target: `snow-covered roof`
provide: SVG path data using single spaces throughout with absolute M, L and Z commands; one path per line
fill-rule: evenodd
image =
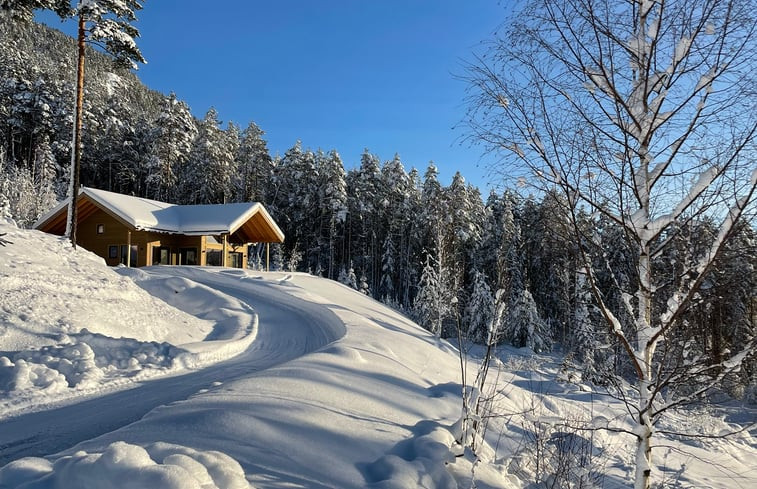
M 256 202 L 200 205 L 178 205 L 86 187 L 81 187 L 79 196 L 79 200 L 86 197 L 114 215 L 134 230 L 190 235 L 207 235 L 232 234 L 254 217 L 262 218 L 275 241 L 284 241 L 284 234 L 261 204 Z M 40 218 L 35 224 L 35 228 L 45 230 L 55 218 L 67 213 L 68 199 L 66 200 Z

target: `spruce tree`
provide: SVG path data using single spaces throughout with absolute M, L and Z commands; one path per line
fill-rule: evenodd
M 270 155 L 267 147 L 267 143 L 263 138 L 264 132 L 254 122 L 250 122 L 248 126 L 242 131 L 240 143 L 236 156 L 237 175 L 235 181 L 236 200 L 243 202 L 258 202 L 267 203 L 269 198 L 268 192 L 273 174 L 273 160 Z
M 181 181 L 182 191 L 182 202 L 190 204 L 210 204 L 225 203 L 232 196 L 231 187 L 232 177 L 235 173 L 233 150 L 233 146 L 226 133 L 220 127 L 217 113 L 214 108 L 210 108 L 198 126 L 198 132 L 193 142 L 185 173 Z
M 164 98 L 160 112 L 153 124 L 155 128 L 154 141 L 154 157 L 150 160 L 147 179 L 148 197 L 156 200 L 168 202 L 175 202 L 178 197 L 177 193 L 180 175 L 185 174 L 185 169 L 197 130 L 197 126 L 186 103 L 177 99 L 173 92 Z

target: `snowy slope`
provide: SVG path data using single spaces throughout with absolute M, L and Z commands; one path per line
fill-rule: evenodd
M 460 415 L 459 361 L 456 350 L 444 341 L 438 340 L 400 314 L 338 283 L 302 274 L 262 273 L 214 268 L 157 267 L 125 272 L 148 291 L 214 324 L 204 342 L 182 347 L 195 352 L 215 353 L 215 364 L 189 365 L 166 372 L 173 376 L 146 380 L 128 390 L 77 400 L 53 409 L 25 413 L 0 421 L 0 455 L 19 449 L 17 453 L 44 456 L 20 458 L 0 469 L 0 487 L 98 487 L 233 488 L 350 487 L 415 488 L 469 487 L 472 472 L 479 488 L 546 487 L 532 483 L 543 474 L 546 455 L 556 453 L 556 433 L 565 420 L 585 420 L 588 427 L 623 426 L 627 415 L 621 403 L 588 385 L 559 381 L 567 376 L 559 358 L 510 349 L 503 351 L 497 409 L 504 415 L 490 426 L 485 459 L 476 464 L 454 444 L 455 424 Z M 729 442 L 701 438 L 692 442 L 661 435 L 654 478 L 670 487 L 757 487 L 755 439 L 746 431 Z M 627 487 L 631 471 L 632 437 L 599 430 L 583 432 L 569 440 L 588 440 L 592 461 L 585 470 L 604 487 Z M 671 419 L 671 423 L 705 435 L 736 427 L 721 416 L 690 412 Z M 253 335 L 255 339 L 240 355 L 212 341 L 235 343 Z M 253 334 L 244 334 L 243 311 L 250 322 L 257 322 Z M 740 411 L 743 420 L 754 420 L 754 412 Z M 11 239 L 23 239 L 19 230 Z
M 10 243 L 0 249 L 0 419 L 19 411 L 26 411 L 60 401 L 129 384 L 147 377 L 210 363 L 243 351 L 254 339 L 255 315 L 249 307 L 215 291 L 178 279 L 153 282 L 152 287 L 172 294 L 172 306 L 139 286 L 128 275 L 138 279 L 139 272 L 123 268 L 115 270 L 106 267 L 102 259 L 82 249 L 73 250 L 65 240 L 41 232 L 17 229 L 12 225 L 0 222 L 0 231 Z M 212 313 L 201 314 L 191 308 L 199 296 Z

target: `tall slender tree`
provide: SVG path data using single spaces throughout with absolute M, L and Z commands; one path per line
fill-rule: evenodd
M 73 16 L 77 18 L 77 75 L 74 119 L 72 143 L 72 152 L 69 193 L 70 200 L 66 230 L 66 236 L 70 238 L 73 247 L 76 247 L 77 217 L 76 203 L 78 195 L 82 150 L 82 131 L 85 65 L 85 44 L 89 42 L 101 46 L 119 62 L 134 67 L 136 62 L 146 62 L 133 39 L 139 36 L 138 30 L 130 23 L 136 20 L 134 12 L 143 7 L 138 0 L 81 0 L 71 11 Z
M 148 196 L 157 200 L 169 202 L 175 202 L 177 198 L 176 192 L 178 184 L 178 177 L 182 172 L 188 160 L 194 138 L 197 132 L 196 124 L 186 103 L 177 99 L 173 92 L 164 98 L 160 112 L 155 122 L 154 149 L 153 158 L 149 166 L 150 172 L 147 179 Z
M 225 203 L 231 196 L 232 178 L 235 173 L 234 166 L 234 144 L 226 132 L 221 129 L 217 111 L 211 107 L 198 125 L 198 133 L 194 140 L 182 182 L 182 200 L 187 203 L 198 204 Z

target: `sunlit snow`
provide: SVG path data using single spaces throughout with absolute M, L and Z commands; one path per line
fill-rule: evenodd
M 501 388 L 496 407 L 503 417 L 492 422 L 478 459 L 454 441 L 460 436 L 460 362 L 454 346 L 427 333 L 402 315 L 341 284 L 308 275 L 193 267 L 107 268 L 100 259 L 83 250 L 72 251 L 63 239 L 0 224 L 11 244 L 0 248 L 0 330 L 0 487 L 194 488 L 373 487 L 470 488 L 472 478 L 478 488 L 532 488 L 547 453 L 555 455 L 563 439 L 587 450 L 593 463 L 576 468 L 572 476 L 595 480 L 597 487 L 627 487 L 633 471 L 633 437 L 619 432 L 634 426 L 621 402 L 581 379 L 580 373 L 558 355 L 537 355 L 526 349 L 503 348 L 496 369 Z M 655 447 L 654 480 L 674 482 L 680 487 L 754 487 L 757 483 L 754 437 L 747 430 L 728 441 L 706 437 L 740 428 L 737 423 L 755 418 L 753 409 L 732 405 L 716 413 L 701 411 L 675 412 L 658 426 L 659 445 Z M 691 441 L 665 434 L 675 428 L 702 436 Z M 598 429 L 566 434 L 566 422 Z

